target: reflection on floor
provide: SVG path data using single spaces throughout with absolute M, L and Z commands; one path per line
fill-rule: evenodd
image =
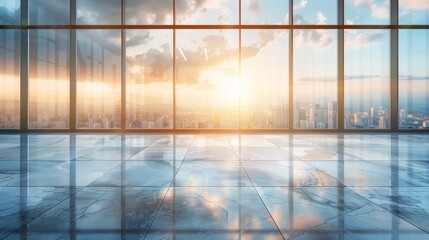
M 138 134 L 116 135 L 91 134 L 61 135 L 34 134 L 30 135 L 0 135 L 0 239 L 231 239 L 429 239 L 429 135 L 389 134 L 368 134 L 232 135 L 146 135 Z

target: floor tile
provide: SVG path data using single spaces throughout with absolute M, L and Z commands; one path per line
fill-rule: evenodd
M 328 186 L 338 186 L 342 184 L 334 178 L 302 161 L 292 161 L 288 162 L 284 161 L 245 161 L 243 165 L 252 182 L 256 186 Z
M 392 237 L 397 237 L 397 239 L 426 239 L 429 235 L 421 230 L 401 219 L 393 215 L 362 197 L 343 187 L 326 187 L 322 188 L 306 187 L 301 188 L 283 187 L 260 187 L 258 191 L 264 203 L 267 207 L 283 234 L 287 238 L 302 239 L 389 239 Z
M 240 163 L 237 161 L 184 161 L 181 166 L 175 180 L 175 186 L 210 187 L 216 187 L 223 186 L 228 187 L 247 186 L 251 186 L 251 183 Z
M 148 147 L 131 157 L 129 160 L 152 160 L 171 161 L 175 160 L 178 161 L 183 160 L 189 148 L 183 147 L 179 147 L 175 148 L 169 147 L 157 148 L 159 147 L 154 148 Z
M 429 186 L 429 162 L 418 162 L 388 161 L 307 161 L 307 163 L 334 177 L 342 182 L 347 186 L 425 186 Z
M 351 190 L 364 197 L 391 213 L 424 230 L 429 233 L 429 221 L 427 221 L 429 214 L 429 187 L 357 187 L 350 187 Z
M 225 187 L 221 188 L 215 187 L 190 187 L 182 188 L 178 187 L 170 189 L 155 219 L 149 232 L 148 239 L 154 239 L 157 234 L 166 234 L 169 230 L 182 231 L 190 235 L 199 236 L 196 234 L 207 235 L 213 233 L 219 233 L 221 238 L 223 232 L 235 234 L 235 240 L 239 234 L 254 233 L 258 232 L 267 233 L 275 239 L 282 238 L 276 226 L 270 215 L 265 208 L 255 190 L 251 187 Z
M 107 187 L 91 187 L 85 188 L 80 191 L 68 201 L 64 201 L 51 209 L 27 225 L 26 229 L 21 229 L 21 233 L 24 231 L 32 239 L 31 235 L 36 234 L 34 238 L 51 236 L 49 237 L 69 238 L 71 232 L 72 234 L 79 233 L 78 237 L 94 237 L 94 233 L 98 233 L 102 234 L 97 237 L 110 232 L 118 234 L 109 237 L 117 237 L 121 231 L 130 231 L 142 238 L 144 237 L 165 195 L 166 188 L 145 188 L 133 187 L 125 188 L 115 187 L 111 188 Z M 18 231 L 16 235 L 20 234 Z
M 102 186 L 107 187 L 120 186 L 133 187 L 131 186 L 139 187 L 143 187 L 147 186 L 152 187 L 169 187 L 180 165 L 181 161 L 154 161 L 148 160 L 146 161 L 130 161 L 124 162 L 98 179 L 90 184 L 90 186 Z
M 238 158 L 236 152 L 230 147 L 222 147 L 224 148 L 218 147 L 209 148 L 207 147 L 191 147 L 188 152 L 185 158 L 185 160 L 199 160 L 197 161 L 206 160 L 238 160 Z

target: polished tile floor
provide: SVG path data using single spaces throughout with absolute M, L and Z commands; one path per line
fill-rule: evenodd
M 204 135 L 116 134 L 50 134 L 8 135 L 2 134 L 0 140 L 0 239 L 285 239 L 429 239 L 429 135 L 419 134 L 309 134 L 233 135 L 209 134 Z

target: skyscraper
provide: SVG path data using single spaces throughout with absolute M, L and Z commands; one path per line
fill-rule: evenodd
M 335 101 L 332 101 L 328 102 L 328 128 L 337 128 L 337 102 Z

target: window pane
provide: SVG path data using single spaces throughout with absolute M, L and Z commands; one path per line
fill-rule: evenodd
M 32 25 L 66 25 L 70 23 L 70 4 L 69 0 L 29 0 L 29 19 L 30 17 L 29 24 Z
M 116 25 L 121 24 L 121 0 L 77 0 L 77 21 L 76 19 L 77 24 L 102 25 Z
M 326 0 L 322 1 L 318 0 L 293 0 L 293 8 L 294 14 L 293 18 L 294 24 L 299 25 L 307 25 L 311 24 L 312 25 L 337 24 L 337 0 Z
M 242 24 L 289 24 L 289 2 L 282 0 L 266 0 L 262 1 L 252 0 L 243 0 L 242 3 Z
M 293 73 L 294 81 L 294 128 L 337 128 L 337 30 L 294 30 L 294 69 Z
M 399 0 L 399 24 L 407 24 L 414 25 L 429 24 L 429 1 L 425 0 Z
M 429 44 L 429 30 L 400 30 L 399 33 L 399 128 L 429 128 Z
M 390 81 L 390 36 L 388 30 L 346 30 L 345 33 L 345 91 L 344 128 L 376 128 L 385 129 L 390 127 L 390 111 L 389 107 Z
M 176 105 L 176 118 L 177 128 L 238 128 L 238 121 L 239 74 L 238 63 L 239 52 L 238 49 L 238 31 L 234 30 L 177 30 L 176 37 Z
M 127 90 L 126 94 L 127 102 L 127 122 L 126 124 L 128 128 L 173 128 L 173 61 L 172 40 L 173 36 L 171 30 L 130 30 L 126 32 L 126 46 L 127 68 L 126 76 L 127 80 Z
M 157 25 L 168 24 L 173 24 L 173 0 L 148 0 L 144 1 L 138 0 L 125 0 L 125 18 L 126 24 L 133 25 L 142 25 L 153 24 Z
M 20 54 L 19 50 L 20 40 L 20 30 L 0 30 L 0 129 L 5 128 L 20 128 L 20 83 L 19 60 Z
M 0 25 L 19 25 L 20 23 L 20 0 L 4 0 L 0 1 Z
M 345 20 L 344 20 L 346 25 L 358 25 L 360 24 L 365 25 L 376 24 L 381 25 L 386 24 L 390 24 L 390 0 L 345 0 L 345 10 L 344 14 Z
M 288 37 L 288 31 L 282 30 L 242 30 L 242 60 L 241 83 L 240 95 L 241 99 L 241 128 L 288 128 L 288 99 L 289 59 L 288 54 L 289 50 Z
M 69 34 L 69 30 L 30 30 L 29 59 L 29 128 L 58 128 L 60 129 L 69 128 Z
M 176 24 L 216 24 L 214 25 L 222 24 L 238 24 L 238 14 L 239 12 L 238 7 L 239 0 L 206 1 L 198 1 L 180 0 L 176 0 Z
M 120 30 L 78 30 L 77 35 L 77 128 L 120 128 L 121 114 L 121 57 L 121 37 Z

